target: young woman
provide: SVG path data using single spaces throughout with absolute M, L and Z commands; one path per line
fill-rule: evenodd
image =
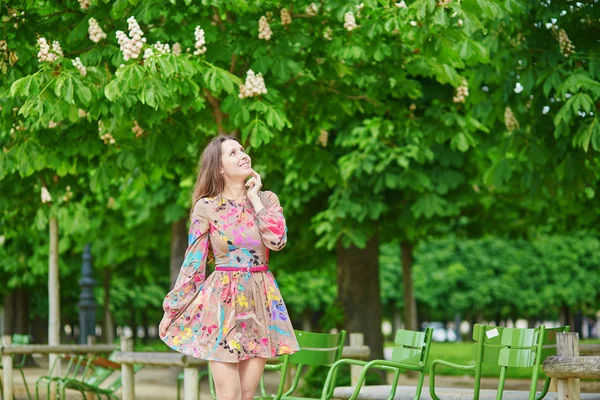
M 278 198 L 273 192 L 261 191 L 261 176 L 252 169 L 250 158 L 236 139 L 229 136 L 218 136 L 211 141 L 202 154 L 198 177 L 193 191 L 188 246 L 183 264 L 174 287 L 167 295 L 163 304 L 165 313 L 159 329 L 161 339 L 174 350 L 196 357 L 209 360 L 219 400 L 249 400 L 253 398 L 267 358 L 295 352 L 299 349 L 287 311 L 276 282 L 268 267 L 269 250 L 279 251 L 286 245 L 286 224 Z M 205 267 L 210 253 L 214 254 L 215 272 L 205 279 Z

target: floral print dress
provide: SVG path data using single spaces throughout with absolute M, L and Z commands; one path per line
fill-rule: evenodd
M 268 191 L 258 193 L 265 208 L 256 214 L 248 199 L 238 203 L 221 196 L 200 199 L 193 208 L 187 249 L 184 261 L 174 287 L 167 295 L 163 303 L 164 315 L 159 328 L 160 337 L 169 346 L 179 352 L 202 359 L 233 363 L 251 358 L 268 358 L 296 352 L 299 348 L 287 310 L 274 277 L 270 271 L 250 272 L 249 268 L 265 268 L 268 263 L 269 249 L 277 251 L 284 247 L 287 241 L 285 220 L 277 195 Z M 210 250 L 214 253 L 216 271 L 205 279 L 206 262 Z M 220 266 L 235 270 L 219 271 Z

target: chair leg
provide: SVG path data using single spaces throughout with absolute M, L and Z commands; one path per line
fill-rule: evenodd
M 22 376 L 24 385 L 26 389 L 27 395 L 29 400 L 33 400 L 32 399 L 30 392 L 28 388 L 27 381 L 26 381 L 23 369 L 19 369 L 20 372 Z
M 414 400 L 419 400 L 421 395 L 423 385 L 424 381 L 425 373 L 424 368 L 423 366 L 423 370 L 419 372 L 419 377 L 416 389 Z
M 551 382 L 551 378 L 547 377 L 545 381 L 545 383 L 541 393 L 537 396 L 535 400 L 542 400 L 547 394 L 548 393 Z
M 497 393 L 496 400 L 502 400 L 505 381 L 507 369 L 507 367 L 503 366 L 501 368 Z
M 435 368 L 437 364 L 435 361 L 433 361 L 430 368 L 429 379 L 429 387 L 430 395 L 433 400 L 442 400 L 436 395 L 435 390 Z
M 392 384 L 390 395 L 388 399 L 388 400 L 392 400 L 394 399 L 397 388 L 399 378 L 401 370 L 400 369 L 396 369 L 396 371 L 394 375 L 394 380 Z

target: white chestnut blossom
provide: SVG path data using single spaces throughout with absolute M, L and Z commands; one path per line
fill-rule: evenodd
M 180 56 L 182 53 L 182 48 L 180 44 L 181 43 L 175 42 L 177 43 L 174 43 L 172 48 L 172 52 L 174 56 Z
M 46 187 L 42 187 L 41 192 L 41 199 L 42 203 L 47 203 L 52 201 L 52 197 Z
M 55 61 L 59 56 L 53 50 L 51 51 L 49 45 L 44 37 L 40 37 L 38 40 L 38 45 L 40 49 L 38 53 L 38 60 L 41 64 L 41 62 L 47 62 L 51 63 Z
M 468 83 L 466 79 L 463 79 L 462 84 L 462 85 L 456 88 L 456 92 L 454 97 L 453 98 L 453 102 L 458 103 L 464 103 L 466 99 L 466 98 L 469 94 L 468 89 Z
M 292 20 L 291 16 L 287 8 L 282 8 L 280 12 L 281 24 L 283 25 L 287 25 L 291 24 Z
M 259 20 L 259 32 L 258 37 L 259 39 L 270 40 L 273 34 L 269 24 L 266 17 L 262 16 Z
M 57 41 L 53 41 L 52 46 L 52 50 L 56 53 L 62 57 L 64 57 L 63 51 L 59 42 Z
M 90 18 L 88 22 L 89 24 L 88 31 L 90 40 L 91 40 L 95 43 L 99 42 L 107 37 L 106 33 L 102 30 L 99 24 L 95 18 Z
M 137 59 L 139 56 L 146 40 L 143 36 L 144 34 L 139 25 L 132 15 L 128 20 L 129 37 L 122 31 L 117 31 L 116 36 L 125 60 L 126 61 L 130 59 Z
M 56 128 L 59 124 L 60 123 L 50 120 L 48 126 L 49 130 L 50 129 Z
M 82 76 L 86 76 L 87 72 L 87 70 L 86 68 L 81 61 L 79 57 L 77 57 L 73 60 L 72 61 L 72 65 L 76 67 L 79 71 Z
M 514 115 L 510 107 L 506 107 L 505 110 L 504 116 L 504 120 L 507 131 L 511 132 L 517 129 L 519 129 L 520 126 L 518 121 Z
M 563 29 L 558 29 L 555 27 L 553 27 L 552 32 L 554 36 L 559 43 L 560 49 L 564 57 L 568 57 L 575 52 L 575 47 L 569 38 L 565 30 Z
M 344 28 L 348 30 L 349 31 L 351 31 L 359 27 L 356 23 L 355 16 L 353 15 L 355 14 L 350 11 L 349 11 L 345 13 L 344 18 Z
M 305 8 L 305 13 L 309 15 L 310 16 L 316 16 L 318 13 L 318 6 L 313 2 Z
M 144 53 L 143 55 L 143 59 L 146 59 L 155 54 L 152 48 L 146 48 Z
M 359 3 L 361 4 L 356 5 L 356 15 L 357 17 L 361 17 L 361 12 L 365 6 L 364 3 Z
M 90 114 L 84 110 L 80 108 L 78 110 L 78 114 L 79 118 L 84 118 L 88 116 Z
M 194 34 L 195 36 L 195 49 L 196 49 L 193 54 L 196 55 L 204 54 L 205 53 L 207 49 L 205 46 L 206 41 L 205 40 L 205 34 L 204 30 L 199 27 L 201 26 L 196 26 Z
M 62 198 L 64 202 L 68 202 L 73 196 L 73 193 L 70 186 L 67 186 L 66 188 L 66 192 L 64 196 Z
M 326 27 L 324 30 L 323 35 L 324 39 L 330 41 L 334 40 L 333 39 L 333 29 L 330 27 Z
M 116 144 L 116 142 L 114 138 L 110 132 L 104 132 L 104 125 L 102 120 L 98 120 L 98 129 L 100 138 L 103 140 L 104 144 Z
M 88 10 L 91 4 L 89 0 L 78 0 L 79 4 L 80 4 L 80 8 L 83 10 Z
M 404 0 L 401 1 L 396 3 L 395 2 L 395 6 L 399 8 L 407 8 L 407 6 Z
M 267 90 L 261 73 L 255 74 L 253 70 L 248 70 L 245 82 L 246 84 L 240 85 L 240 89 L 239 98 L 244 98 L 258 96 L 262 94 L 266 94 Z
M 134 120 L 134 126 L 132 127 L 132 131 L 135 135 L 136 138 L 141 138 L 139 137 L 143 136 L 144 132 L 143 128 L 139 125 L 137 121 Z

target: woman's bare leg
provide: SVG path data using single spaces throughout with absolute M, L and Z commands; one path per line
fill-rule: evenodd
M 266 363 L 266 359 L 262 358 L 254 358 L 239 362 L 239 375 L 241 387 L 241 400 L 252 400 L 264 371 L 264 367 Z
M 242 391 L 240 383 L 240 375 L 238 371 L 238 365 L 242 365 L 241 364 L 210 361 L 210 366 L 215 385 L 217 400 L 242 400 Z

